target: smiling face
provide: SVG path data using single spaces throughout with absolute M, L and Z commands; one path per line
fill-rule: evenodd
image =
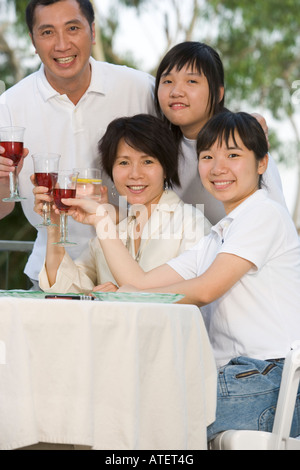
M 218 200 L 223 202 L 226 213 L 230 212 L 256 191 L 259 187 L 259 177 L 265 172 L 268 162 L 268 155 L 259 161 L 256 160 L 254 152 L 248 149 L 243 143 L 238 133 L 235 133 L 234 138 L 230 137 L 227 145 L 223 138 L 221 143 L 217 140 L 210 149 L 202 150 L 199 155 L 199 171 L 200 177 L 205 188 Z
M 79 5 L 76 0 L 63 0 L 56 3 L 45 6 L 38 5 L 35 11 L 33 28 L 32 41 L 40 58 L 44 64 L 46 77 L 51 85 L 55 89 L 61 94 L 67 93 L 71 99 L 78 101 L 89 86 L 91 75 L 89 60 L 94 39 L 94 26 L 91 28 L 86 18 L 81 11 Z
M 209 104 L 210 93 L 207 79 L 204 74 L 201 74 L 190 66 L 186 66 L 179 70 L 175 67 L 167 74 L 162 74 L 160 80 L 157 93 L 159 104 L 163 113 L 172 124 L 179 126 L 184 136 L 190 139 L 196 139 L 198 133 L 210 117 Z M 220 89 L 220 96 L 224 92 Z
M 143 152 L 135 149 L 126 143 L 122 138 L 119 143 L 115 162 L 114 162 L 112 175 L 114 183 L 119 194 L 126 197 L 130 204 L 141 204 L 146 206 L 151 213 L 151 205 L 157 204 L 162 195 L 164 188 L 164 171 L 159 161 L 154 157 L 147 155 Z

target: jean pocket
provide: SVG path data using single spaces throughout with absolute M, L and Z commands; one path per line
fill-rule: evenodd
M 272 432 L 273 428 L 274 421 L 276 409 L 276 406 L 272 406 L 265 410 L 261 415 L 259 419 L 259 431 Z M 291 437 L 298 437 L 300 434 L 300 395 L 298 395 L 296 401 L 294 413 L 292 423 L 291 430 L 291 434 L 290 432 Z
M 259 370 L 255 369 L 250 370 L 236 374 L 236 379 L 241 379 L 251 377 L 251 376 L 260 374 L 264 376 L 271 372 L 271 370 L 277 367 L 276 364 L 272 363 L 270 364 L 269 364 L 260 372 Z
M 263 361 L 249 358 L 240 357 L 233 360 L 219 371 L 219 393 L 223 396 L 243 396 L 258 395 L 273 391 L 278 391 L 281 380 L 282 368 L 275 363 L 271 363 L 267 361 Z

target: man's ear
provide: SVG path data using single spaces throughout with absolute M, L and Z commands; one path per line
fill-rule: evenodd
M 29 33 L 29 36 L 31 40 L 32 44 L 34 47 L 35 48 L 34 40 L 33 37 L 32 33 Z M 36 53 L 37 53 L 36 49 L 35 52 Z

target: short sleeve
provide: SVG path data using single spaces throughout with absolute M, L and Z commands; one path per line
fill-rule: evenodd
M 204 251 L 206 237 L 203 237 L 194 247 L 184 252 L 177 257 L 166 263 L 172 268 L 185 280 L 195 278 L 198 274 L 198 259 Z
M 284 245 L 285 232 L 288 229 L 286 225 L 287 218 L 283 214 L 284 209 L 277 207 L 273 204 L 264 204 L 258 209 L 257 204 L 251 211 L 246 211 L 237 218 L 233 220 L 228 229 L 224 234 L 224 242 L 219 253 L 230 253 L 245 259 L 253 263 L 258 270 L 270 259 L 275 256 L 279 255 Z

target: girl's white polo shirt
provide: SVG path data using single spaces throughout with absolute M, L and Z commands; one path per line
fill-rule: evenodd
M 225 365 L 232 357 L 243 356 L 264 359 L 285 357 L 293 341 L 300 339 L 300 249 L 299 238 L 292 220 L 287 210 L 269 198 L 264 190 L 258 190 L 212 228 L 211 234 L 201 240 L 194 248 L 167 263 L 185 279 L 193 278 L 204 273 L 219 253 L 230 253 L 251 261 L 255 266 L 229 291 L 222 297 L 201 309 L 213 348 L 218 366 Z

